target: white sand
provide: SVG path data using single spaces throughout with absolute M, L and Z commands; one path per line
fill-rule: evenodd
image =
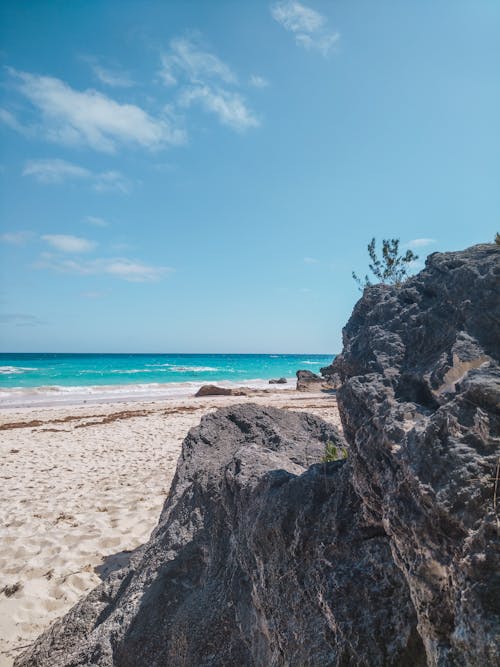
M 28 408 L 0 410 L 0 667 L 9 667 L 19 651 L 100 582 L 100 575 L 124 562 L 128 552 L 146 541 L 156 524 L 174 474 L 182 441 L 190 428 L 198 424 L 202 415 L 218 407 L 245 401 L 312 412 L 339 426 L 335 397 L 327 394 L 308 394 L 289 391 L 261 395 L 250 399 L 238 397 L 184 398 L 150 402 Z

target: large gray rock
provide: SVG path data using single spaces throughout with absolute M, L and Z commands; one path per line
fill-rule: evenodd
M 327 441 L 343 447 L 345 443 L 334 427 L 314 416 L 249 405 L 226 408 L 206 417 L 186 438 L 173 485 L 156 529 L 146 547 L 133 557 L 129 568 L 113 574 L 49 630 L 16 664 L 28 667 L 92 666 L 138 667 L 267 665 L 422 665 L 423 647 L 416 631 L 416 618 L 405 581 L 393 560 L 389 541 L 383 529 L 364 517 L 360 499 L 352 489 L 348 462 L 320 463 Z
M 366 289 L 344 331 L 344 349 L 331 368 L 343 380 L 337 396 L 348 445 L 348 460 L 320 463 L 328 440 L 341 450 L 345 443 L 335 429 L 316 417 L 249 405 L 226 408 L 208 416 L 186 437 L 176 475 L 157 528 L 146 546 L 134 555 L 128 568 L 114 573 L 47 632 L 15 663 L 19 667 L 95 667 L 316 666 L 395 666 L 480 667 L 499 664 L 499 526 L 496 507 L 500 434 L 499 305 L 499 248 L 487 245 L 461 252 L 431 255 L 423 272 L 400 287 L 377 286 Z
M 500 247 L 484 244 L 461 252 L 430 255 L 423 271 L 399 289 L 380 285 L 366 289 L 344 331 L 344 351 L 332 364 L 331 372 L 339 372 L 344 382 L 337 395 L 345 433 L 351 447 L 352 482 L 373 522 L 383 526 L 390 538 L 394 558 L 406 578 L 418 618 L 418 629 L 426 647 L 428 665 L 500 665 L 499 639 L 500 567 L 499 529 L 495 492 L 497 488 L 500 435 L 500 324 Z

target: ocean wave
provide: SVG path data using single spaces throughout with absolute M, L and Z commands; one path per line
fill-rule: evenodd
M 148 369 L 92 369 L 88 370 L 82 370 L 78 371 L 78 375 L 88 375 L 86 374 L 94 375 L 99 375 L 101 376 L 109 374 L 127 374 L 148 373 L 161 372 L 161 369 L 152 370 Z
M 109 373 L 116 374 L 127 374 L 146 373 L 150 373 L 154 372 L 154 371 L 146 369 L 117 369 L 108 371 Z
M 321 365 L 325 362 L 321 361 L 318 361 L 304 360 L 300 362 L 301 364 L 312 365 Z
M 143 369 L 118 369 L 107 371 L 114 374 L 125 374 L 148 373 L 152 373 L 165 371 L 186 373 L 193 372 L 216 372 L 220 370 L 219 368 L 204 366 L 178 366 L 171 364 L 160 364 L 156 365 L 149 365 L 149 368 Z
M 26 367 L 4 366 L 0 366 L 0 374 L 18 374 L 31 371 L 35 371 L 39 369 L 36 368 Z
M 220 370 L 219 368 L 204 366 L 172 366 L 172 370 L 176 372 L 215 372 Z
M 159 363 L 157 364 L 146 364 L 147 367 L 161 368 L 165 367 L 169 369 L 173 372 L 215 372 L 221 370 L 220 368 L 211 367 L 205 366 L 180 366 L 175 364 L 167 363 Z M 232 372 L 232 369 L 221 369 L 227 372 Z

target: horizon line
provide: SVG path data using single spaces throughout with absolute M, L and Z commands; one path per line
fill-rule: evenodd
M 128 351 L 116 352 L 99 351 L 91 352 L 77 352 L 33 351 L 19 351 L 15 352 L 7 351 L 1 351 L 0 355 L 5 354 L 101 354 L 114 355 L 128 354 L 145 355 L 172 355 L 176 354 L 181 355 L 207 355 L 260 356 L 269 356 L 273 355 L 292 356 L 330 356 L 337 353 L 296 352 L 261 352 L 132 352 Z

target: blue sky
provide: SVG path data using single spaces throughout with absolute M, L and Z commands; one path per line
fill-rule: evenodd
M 285 352 L 335 353 L 341 349 L 341 329 L 359 295 L 350 271 L 364 272 L 367 265 L 366 245 L 371 238 L 398 237 L 421 256 L 492 240 L 500 222 L 500 123 L 500 2 L 476 0 L 260 2 L 227 1 L 4 1 L 0 10 L 2 73 L 0 124 L 1 141 L 0 346 L 3 351 Z

